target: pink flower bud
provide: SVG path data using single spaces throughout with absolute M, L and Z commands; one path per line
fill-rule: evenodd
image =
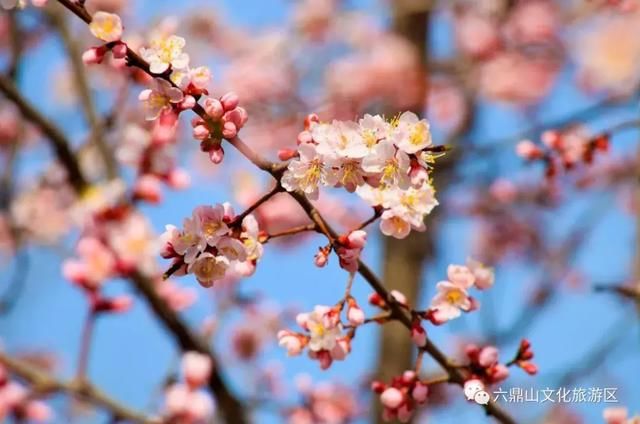
M 356 304 L 348 306 L 347 318 L 351 325 L 356 326 L 362 325 L 364 323 L 365 319 L 364 311 Z
M 224 152 L 222 148 L 220 146 L 209 151 L 209 157 L 211 161 L 215 164 L 220 164 L 222 161 L 224 157 Z
M 538 370 L 537 366 L 531 362 L 525 361 L 521 361 L 520 363 L 519 361 L 519 365 L 528 375 L 533 375 L 537 374 Z
M 239 116 L 239 120 L 236 124 L 237 128 L 239 129 L 243 127 L 245 125 L 249 118 L 249 116 L 246 110 L 242 107 L 238 107 L 234 110 Z
M 182 370 L 186 383 L 192 388 L 197 388 L 203 386 L 208 380 L 211 374 L 212 368 L 212 363 L 210 357 L 195 351 L 185 352 L 182 358 Z
M 136 181 L 134 188 L 134 197 L 148 202 L 154 204 L 156 204 L 160 202 L 162 198 L 162 192 L 161 185 L 159 179 L 153 176 L 149 175 L 144 175 Z
M 376 393 L 379 394 L 381 394 L 387 388 L 385 383 L 384 385 L 384 383 L 380 381 L 374 380 L 371 384 L 371 390 Z
M 223 221 L 227 223 L 229 223 L 233 221 L 236 215 L 233 207 L 230 202 L 225 202 L 222 204 L 223 212 Z
M 348 247 L 353 248 L 357 248 L 359 249 L 364 248 L 367 238 L 367 233 L 362 230 L 357 230 L 350 233 L 347 238 L 349 243 Z
M 121 42 L 119 42 L 114 45 L 112 49 L 112 53 L 115 59 L 122 59 L 126 58 L 128 50 L 127 45 Z
M 304 124 L 305 129 L 308 130 L 311 126 L 312 124 L 321 122 L 320 121 L 319 116 L 316 114 L 310 114 L 305 117 Z
M 298 134 L 297 139 L 297 143 L 298 145 L 305 144 L 311 144 L 313 143 L 313 139 L 312 134 L 308 131 L 303 131 Z
M 124 295 L 111 298 L 100 298 L 95 301 L 93 305 L 93 311 L 97 313 L 122 313 L 126 312 L 130 310 L 133 304 L 133 299 L 129 296 Z
M 328 256 L 326 252 L 322 249 L 320 249 L 314 258 L 314 262 L 316 266 L 321 268 L 325 266 L 328 262 Z
M 209 131 L 207 127 L 203 125 L 198 125 L 193 128 L 193 137 L 197 140 L 201 141 L 204 140 L 209 137 L 210 132 Z
M 208 115 L 215 120 L 221 119 L 224 113 L 224 108 L 222 104 L 218 99 L 210 98 L 206 98 L 204 102 L 204 108 L 207 114 Z
M 470 360 L 475 361 L 480 351 L 480 349 L 477 345 L 470 343 L 465 346 L 464 349 L 465 354 Z
M 556 131 L 552 130 L 546 130 L 541 135 L 541 140 L 543 144 L 550 148 L 558 148 L 560 144 L 561 138 L 560 134 Z
M 407 370 L 403 372 L 402 377 L 402 381 L 407 384 L 411 384 L 417 379 L 417 375 L 415 371 L 411 370 Z
M 244 115 L 243 114 L 244 109 L 237 108 L 233 110 L 225 113 L 223 117 L 223 122 L 230 122 L 234 124 L 237 129 L 241 129 L 246 121 L 246 111 Z
M 492 287 L 495 279 L 493 269 L 486 267 L 480 267 L 482 268 L 474 269 L 473 271 L 476 278 L 475 283 L 475 287 L 480 290 L 484 290 L 488 289 Z
M 87 270 L 85 265 L 75 260 L 64 260 L 62 267 L 62 273 L 64 278 L 76 284 L 84 285 L 87 280 Z
M 499 352 L 497 348 L 493 346 L 488 346 L 481 349 L 478 356 L 478 362 L 480 366 L 485 367 L 490 367 L 498 362 L 498 358 Z
M 237 135 L 237 129 L 236 125 L 232 122 L 225 122 L 223 126 L 222 133 L 222 134 L 224 138 L 229 140 L 235 138 Z
M 225 94 L 220 100 L 225 111 L 230 111 L 234 109 L 238 106 L 239 102 L 239 98 L 237 94 L 233 92 L 228 92 L 230 93 Z
M 376 306 L 382 308 L 386 308 L 386 305 L 384 301 L 380 295 L 379 295 L 376 291 L 369 296 L 368 301 L 371 305 Z
M 186 405 L 188 417 L 190 418 L 189 422 L 207 422 L 213 413 L 214 407 L 212 400 L 209 394 L 203 391 L 199 391 L 191 394 Z
M 509 370 L 505 365 L 501 364 L 496 364 L 495 366 L 491 367 L 490 372 L 491 378 L 494 383 L 502 381 L 509 377 Z
M 609 407 L 604 409 L 603 414 L 603 418 L 607 424 L 623 424 L 627 421 L 628 415 L 628 409 L 623 407 Z
M 286 330 L 280 330 L 277 335 L 278 340 L 278 344 L 286 349 L 288 356 L 295 356 L 299 355 L 302 351 L 303 346 L 301 340 L 296 334 Z
M 476 298 L 469 296 L 469 300 L 470 304 L 469 308 L 467 312 L 471 312 L 479 309 L 480 307 L 480 303 Z
M 46 422 L 50 421 L 53 417 L 53 413 L 51 409 L 48 405 L 41 401 L 36 400 L 32 400 L 27 403 L 25 407 L 25 415 L 29 421 L 38 422 Z
M 516 147 L 516 151 L 517 155 L 523 158 L 528 160 L 532 160 L 541 157 L 542 152 L 532 141 L 528 140 L 524 140 L 519 142 Z
M 191 182 L 190 175 L 184 170 L 178 168 L 171 170 L 167 178 L 167 183 L 173 188 L 178 190 L 185 189 L 189 187 Z
M 318 351 L 320 352 L 316 352 L 317 360 L 319 361 L 321 370 L 325 370 L 328 369 L 331 365 L 333 361 L 333 359 L 329 352 L 325 351 Z
M 291 159 L 296 156 L 297 152 L 296 150 L 290 149 L 280 149 L 278 152 L 278 156 L 279 160 L 284 161 L 290 160 Z
M 393 387 L 387 389 L 380 395 L 380 400 L 383 405 L 388 408 L 395 409 L 402 405 L 405 399 L 403 393 L 399 390 Z
M 179 107 L 183 110 L 187 110 L 192 108 L 195 106 L 196 102 L 195 98 L 191 95 L 186 95 L 182 101 L 181 103 L 180 101 Z
M 409 422 L 413 413 L 413 409 L 407 404 L 404 404 L 399 408 L 397 412 L 398 416 L 398 420 L 402 423 L 406 423 Z
M 427 400 L 428 392 L 428 386 L 419 382 L 417 382 L 412 392 L 412 396 L 414 400 L 420 404 L 425 402 Z
M 390 293 L 391 297 L 397 302 L 401 305 L 406 306 L 408 305 L 406 296 L 404 294 L 397 290 L 392 290 Z
M 182 384 L 174 384 L 167 389 L 165 393 L 165 406 L 167 413 L 171 416 L 179 415 L 183 412 L 190 399 L 190 391 L 188 387 Z
M 106 50 L 107 49 L 102 46 L 98 47 L 92 47 L 85 51 L 82 55 L 82 60 L 85 65 L 100 64 L 103 60 L 105 56 Z
M 416 185 L 420 185 L 424 182 L 429 180 L 429 175 L 427 170 L 421 166 L 415 166 L 411 168 L 409 175 L 412 183 L 412 184 Z

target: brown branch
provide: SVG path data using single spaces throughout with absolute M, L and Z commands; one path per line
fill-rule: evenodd
M 233 221 L 229 226 L 241 225 L 244 218 L 250 214 L 263 204 L 269 200 L 274 196 L 279 193 L 285 191 L 280 184 L 276 184 L 274 188 L 260 198 L 244 211 L 235 217 Z
M 269 234 L 266 235 L 259 241 L 264 244 L 272 239 L 277 238 L 288 236 L 295 235 L 305 232 L 315 231 L 317 230 L 315 222 L 310 224 L 302 225 L 290 228 L 282 231 Z
M 82 193 L 88 184 L 83 175 L 72 151 L 70 145 L 61 131 L 37 111 L 20 93 L 10 79 L 3 75 L 0 75 L 0 91 L 18 107 L 23 116 L 37 126 L 40 130 L 51 142 L 53 148 L 58 159 L 67 171 L 69 182 L 77 192 Z
M 193 333 L 187 325 L 175 313 L 158 294 L 150 280 L 141 274 L 136 273 L 131 276 L 131 280 L 137 289 L 143 296 L 157 317 L 163 322 L 165 326 L 174 336 L 183 351 L 196 351 L 208 356 L 213 364 L 211 375 L 209 379 L 208 386 L 215 396 L 219 408 L 225 421 L 230 424 L 243 424 L 248 422 L 243 405 L 230 393 L 220 373 L 220 366 L 217 358 L 204 340 Z
M 76 398 L 87 401 L 108 411 L 112 416 L 116 417 L 120 420 L 125 420 L 129 422 L 143 424 L 157 424 L 161 423 L 161 419 L 149 417 L 125 406 L 110 397 L 86 381 L 66 381 L 58 380 L 43 371 L 36 368 L 27 362 L 13 358 L 0 351 L 0 364 L 6 367 L 9 371 L 30 384 L 36 393 L 44 395 L 56 392 L 63 392 Z

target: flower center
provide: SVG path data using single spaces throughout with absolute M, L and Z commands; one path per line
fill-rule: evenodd
M 461 291 L 459 290 L 452 290 L 447 293 L 446 298 L 449 303 L 454 304 L 454 305 L 459 303 L 463 298 L 464 297 Z
M 415 146 L 423 144 L 427 141 L 428 135 L 428 131 L 426 125 L 422 122 L 418 122 L 420 123 L 416 124 L 411 132 L 409 139 L 410 143 Z

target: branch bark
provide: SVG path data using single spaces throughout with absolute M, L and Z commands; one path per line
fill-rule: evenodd
M 34 367 L 34 366 L 25 361 L 11 357 L 0 351 L 0 363 L 11 372 L 31 385 L 33 390 L 37 393 L 44 395 L 57 392 L 64 392 L 76 398 L 87 401 L 106 410 L 114 417 L 120 420 L 125 420 L 129 422 L 141 424 L 160 424 L 161 420 L 157 418 L 151 417 L 127 407 L 110 397 L 88 382 L 79 380 L 71 381 L 58 380 L 47 373 Z

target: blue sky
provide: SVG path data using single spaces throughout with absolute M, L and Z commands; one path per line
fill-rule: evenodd
M 531 338 L 541 370 L 539 378 L 533 379 L 516 370 L 510 383 L 519 387 L 558 388 L 553 376 L 557 370 L 580 365 L 583 353 L 600 344 L 613 328 L 625 327 L 627 332 L 606 364 L 608 373 L 576 381 L 573 387 L 620 387 L 618 398 L 632 409 L 640 411 L 640 382 L 628 376 L 640 376 L 640 365 L 637 354 L 640 334 L 633 309 L 608 296 L 560 289 L 561 293 L 524 336 Z M 28 251 L 31 261 L 26 288 L 18 305 L 11 315 L 0 318 L 0 337 L 9 351 L 29 351 L 41 349 L 56 352 L 61 361 L 61 375 L 70 376 L 73 371 L 86 304 L 81 293 L 60 277 L 60 255 L 46 248 L 30 247 Z M 175 345 L 140 301 L 129 314 L 99 320 L 90 362 L 90 378 L 114 397 L 138 408 L 147 409 L 160 383 L 176 357 Z M 326 269 L 314 268 L 311 260 L 321 239 L 315 238 L 297 250 L 282 250 L 269 246 L 255 276 L 241 284 L 245 292 L 261 292 L 281 305 L 294 305 L 308 311 L 316 304 L 333 304 L 343 292 L 346 275 L 333 260 Z M 630 270 L 634 239 L 633 218 L 613 208 L 589 237 L 578 258 L 578 265 L 595 280 L 613 281 L 625 278 Z M 362 378 L 375 365 L 377 333 L 373 327 L 359 332 L 350 356 L 345 362 L 335 363 L 327 373 L 319 371 L 317 364 L 304 357 L 288 359 L 280 349 L 270 349 L 263 359 L 264 363 L 277 361 L 284 363 L 286 380 L 290 382 L 297 373 L 309 373 L 315 381 L 330 380 L 352 383 Z M 163 206 L 144 209 L 160 232 L 166 223 L 178 223 L 198 204 L 226 201 L 230 196 L 218 177 L 204 176 L 189 191 L 169 193 Z M 179 4 L 223 9 L 232 22 L 254 28 L 276 25 L 286 18 L 290 2 L 273 0 L 223 1 L 186 1 Z M 496 286 L 490 296 L 499 325 L 506 326 L 518 314 L 523 296 L 535 276 L 525 264 L 516 264 L 498 270 Z M 426 273 L 423 306 L 431 294 L 435 283 L 444 276 L 447 263 L 466 261 L 474 228 L 466 219 L 456 218 L 448 221 L 439 234 L 442 248 L 441 259 Z M 20 85 L 28 97 L 38 101 L 51 84 L 46 75 L 61 59 L 61 50 L 57 41 L 49 41 L 27 58 Z M 526 122 L 520 114 L 504 106 L 485 105 L 473 136 L 478 140 L 489 140 L 516 133 Z M 537 111 L 540 121 L 560 117 L 593 101 L 571 86 L 565 74 L 554 93 Z M 448 352 L 454 349 L 454 336 L 475 336 L 481 329 L 481 311 L 446 326 L 431 329 L 429 335 Z M 547 223 L 555 236 L 567 231 L 588 202 L 612 202 L 612 194 L 596 193 L 549 214 Z M 46 112 L 75 139 L 80 139 L 86 128 L 72 109 L 60 109 L 50 97 L 41 103 Z M 441 423 L 488 423 L 480 408 L 463 404 L 460 393 L 460 408 L 449 408 L 433 421 Z M 143 21 L 170 13 L 177 5 L 173 0 L 137 1 L 136 20 Z M 639 107 L 635 104 L 595 120 L 592 128 L 597 130 L 637 115 Z M 183 315 L 196 326 L 212 309 L 205 294 L 198 304 Z M 601 411 L 606 405 L 570 405 L 583 413 L 588 423 L 600 422 Z M 498 159 L 503 172 L 522 171 L 519 161 L 511 151 L 506 151 Z M 632 131 L 615 138 L 616 152 L 633 151 L 637 134 Z M 379 269 L 379 237 L 373 237 L 365 250 L 365 259 Z M 449 39 L 444 25 L 439 24 L 433 41 L 443 52 Z M 363 279 L 357 278 L 353 293 L 363 303 L 370 292 Z M 31 174 L 39 162 L 30 151 L 30 159 L 20 165 L 23 176 Z M 524 416 L 522 409 L 512 405 L 514 415 L 531 419 L 541 408 L 528 408 Z M 257 421 L 265 424 L 281 422 L 278 417 L 264 413 Z M 108 289 L 114 292 L 128 291 L 124 282 L 113 282 Z M 223 358 L 229 353 L 223 339 L 214 347 Z M 93 423 L 104 422 L 100 414 L 87 416 L 80 422 Z M 381 9 L 381 4 L 371 1 L 361 1 L 356 4 Z M 12 268 L 10 264 L 4 268 L 2 281 L 7 280 Z M 238 391 L 244 390 L 240 378 L 232 378 Z M 183 278 L 181 284 L 196 285 L 190 278 Z M 515 346 L 507 346 L 504 351 L 509 357 Z M 64 411 L 64 401 L 56 399 L 60 411 Z M 35 153 L 43 159 L 47 152 Z M 535 175 L 536 169 L 523 171 Z M 58 422 L 65 422 L 62 413 Z

